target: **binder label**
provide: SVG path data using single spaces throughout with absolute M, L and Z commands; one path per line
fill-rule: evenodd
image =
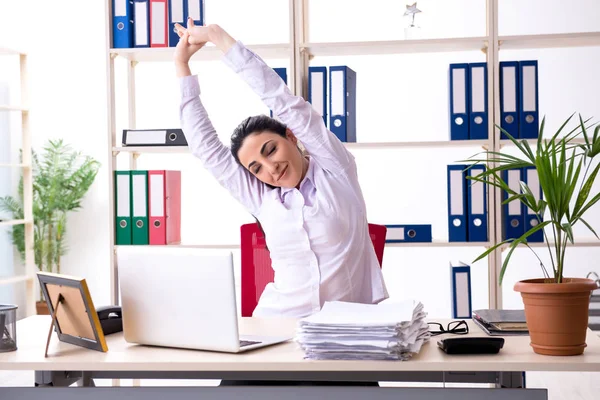
M 467 114 L 466 105 L 466 94 L 462 88 L 464 88 L 466 84 L 466 75 L 465 77 L 466 70 L 463 68 L 456 68 L 452 70 L 452 72 L 454 89 L 452 94 L 453 96 L 453 110 L 454 114 Z M 462 125 L 462 119 L 456 122 L 458 125 Z
M 114 12 L 116 17 L 119 17 L 126 16 L 126 5 L 128 0 L 115 0 L 115 10 Z
M 171 6 L 171 21 L 174 22 L 184 22 L 184 17 L 183 0 L 170 0 Z M 183 25 L 187 26 L 186 24 Z
M 504 94 L 503 99 L 503 104 L 504 112 L 517 112 L 517 108 L 516 101 L 517 97 L 516 90 L 517 83 L 516 82 L 516 67 L 509 66 L 511 67 L 503 67 L 503 87 L 502 89 Z M 506 121 L 510 123 L 513 122 L 511 118 L 511 121 Z
M 345 94 L 344 85 L 344 71 L 332 71 L 331 74 L 331 112 L 332 116 L 345 116 L 344 107 L 344 98 Z
M 533 112 L 537 111 L 536 108 L 536 66 L 523 66 L 523 78 L 522 76 L 523 83 L 523 111 L 528 112 Z M 528 122 L 533 122 L 532 120 Z
M 135 200 L 133 202 L 133 216 L 136 217 L 138 216 L 145 217 L 147 216 L 146 203 L 145 199 L 146 197 L 146 175 L 135 175 L 132 177 L 133 191 L 133 195 Z
M 472 78 L 471 76 L 472 88 L 472 112 L 485 112 L 485 82 L 484 67 L 476 67 L 471 70 Z M 478 123 L 482 122 L 481 117 Z

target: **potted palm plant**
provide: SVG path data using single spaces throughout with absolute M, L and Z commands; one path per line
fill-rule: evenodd
M 514 286 L 515 291 L 520 292 L 523 300 L 527 325 L 530 333 L 531 345 L 535 353 L 549 355 L 576 355 L 584 353 L 591 291 L 598 287 L 592 279 L 564 276 L 565 256 L 569 243 L 574 245 L 573 227 L 579 223 L 583 224 L 598 238 L 597 233 L 584 217 L 589 209 L 600 200 L 600 193 L 592 193 L 592 187 L 600 169 L 600 164 L 593 165 L 593 160 L 600 152 L 600 126 L 596 126 L 592 138 L 587 134 L 590 127 L 579 115 L 579 122 L 574 129 L 565 134 L 561 134 L 573 116 L 572 114 L 549 140 L 543 139 L 545 119 L 541 123 L 536 151 L 532 149 L 527 140 L 517 140 L 499 126 L 520 152 L 519 157 L 502 152 L 484 151 L 486 158 L 476 159 L 477 155 L 469 160 L 477 162 L 489 162 L 491 166 L 480 174 L 469 178 L 476 181 L 489 183 L 508 193 L 504 204 L 517 199 L 539 216 L 549 215 L 543 218 L 538 217 L 538 224 L 518 238 L 505 240 L 482 253 L 475 261 L 482 259 L 497 248 L 508 244 L 508 253 L 502 265 L 499 277 L 500 286 L 514 250 L 519 246 L 526 246 L 536 253 L 528 244 L 527 237 L 542 229 L 552 268 L 551 274 L 541 262 L 544 277 L 519 281 Z M 541 199 L 536 199 L 528 185 L 521 181 L 519 192 L 513 191 L 501 177 L 501 171 L 524 167 L 536 167 L 542 192 Z
M 45 147 L 41 160 L 36 153 L 32 152 L 34 239 L 34 261 L 39 271 L 61 273 L 61 257 L 67 253 L 66 238 L 67 213 L 80 209 L 82 199 L 94 181 L 100 166 L 99 162 L 74 150 L 62 140 L 50 140 Z M 11 196 L 0 198 L 0 209 L 11 213 L 13 219 L 24 219 L 23 200 L 23 181 L 21 177 L 18 192 L 18 198 Z M 10 233 L 13 245 L 15 245 L 23 261 L 25 256 L 25 238 L 23 225 L 18 225 L 13 227 Z M 47 314 L 48 310 L 40 292 L 39 300 L 36 305 L 37 314 Z

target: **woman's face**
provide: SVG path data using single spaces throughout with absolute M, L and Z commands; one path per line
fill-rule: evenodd
M 269 131 L 265 131 L 251 134 L 245 138 L 238 152 L 238 157 L 242 165 L 260 180 L 265 183 L 277 187 L 283 187 L 290 188 L 297 187 L 301 181 L 305 173 L 306 167 L 306 160 L 304 159 L 297 146 L 297 139 L 288 128 L 285 137 Z

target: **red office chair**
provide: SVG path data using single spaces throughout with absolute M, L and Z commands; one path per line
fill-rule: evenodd
M 241 312 L 243 317 L 249 317 L 251 316 L 266 285 L 274 280 L 274 272 L 271 266 L 271 261 L 269 252 L 266 248 L 266 244 L 265 239 L 257 223 L 250 223 L 241 226 L 241 271 L 242 278 L 241 287 Z M 380 267 L 382 264 L 387 228 L 383 225 L 369 224 L 369 232 Z

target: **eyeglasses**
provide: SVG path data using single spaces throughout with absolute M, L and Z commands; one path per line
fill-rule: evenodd
M 435 322 L 430 322 L 427 324 L 432 325 L 433 330 L 430 327 L 430 335 L 435 336 L 442 334 L 448 333 L 453 334 L 468 334 L 469 332 L 468 324 L 463 320 L 458 321 L 453 321 L 447 324 L 446 330 L 442 324 Z M 434 329 L 437 327 L 437 330 Z

